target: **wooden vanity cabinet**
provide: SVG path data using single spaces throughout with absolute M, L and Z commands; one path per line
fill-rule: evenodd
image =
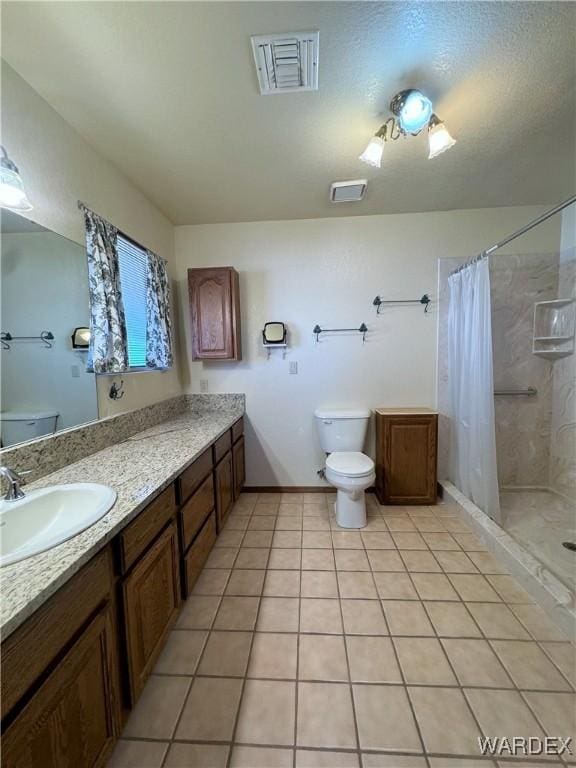
M 188 269 L 188 277 L 189 299 L 191 316 L 192 346 L 192 359 L 197 360 L 242 360 L 241 345 L 239 286 L 238 272 L 231 267 Z
M 245 450 L 244 437 L 242 436 L 233 444 L 233 467 L 234 489 L 234 501 L 238 500 L 245 482 Z
M 437 502 L 437 413 L 425 408 L 407 408 L 405 409 L 376 409 L 376 491 L 379 502 L 386 505 L 431 505 Z
M 234 501 L 233 460 L 232 452 L 230 449 L 215 467 L 214 474 L 218 533 L 221 531 L 230 512 Z

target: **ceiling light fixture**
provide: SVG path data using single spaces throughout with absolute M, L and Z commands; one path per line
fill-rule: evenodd
M 457 142 L 450 135 L 443 122 L 434 114 L 431 100 L 419 91 L 415 89 L 407 89 L 395 95 L 390 104 L 390 109 L 394 116 L 387 119 L 370 141 L 359 159 L 370 165 L 380 168 L 385 143 L 389 140 L 396 140 L 401 136 L 405 137 L 409 134 L 415 136 L 426 126 L 428 126 L 429 147 L 429 159 L 435 157 L 453 146 Z
M 0 149 L 2 153 L 0 160 L 0 207 L 4 207 L 22 211 L 31 211 L 33 207 L 28 199 L 17 167 L 14 162 L 10 159 L 4 147 L 0 145 Z

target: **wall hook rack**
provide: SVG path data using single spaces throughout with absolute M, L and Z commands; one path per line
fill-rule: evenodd
M 419 304 L 424 305 L 424 313 L 428 313 L 428 308 L 431 300 L 428 294 L 424 294 L 420 299 L 406 300 L 383 300 L 378 294 L 373 301 L 373 305 L 376 306 L 376 314 L 381 314 L 380 309 L 381 305 L 386 304 Z
M 11 347 L 10 343 L 13 342 L 26 340 L 27 341 L 39 341 L 43 342 L 46 348 L 52 348 L 53 346 L 54 336 L 52 332 L 48 331 L 43 331 L 37 336 L 14 336 L 9 332 L 1 332 L 0 337 L 0 341 L 1 345 L 4 350 L 9 350 Z
M 316 342 L 318 342 L 320 334 L 325 333 L 357 332 L 362 333 L 362 338 L 363 344 L 365 341 L 366 333 L 369 331 L 365 323 L 362 323 L 359 328 L 347 328 L 325 329 L 321 328 L 318 324 L 314 327 L 313 332 L 316 336 Z

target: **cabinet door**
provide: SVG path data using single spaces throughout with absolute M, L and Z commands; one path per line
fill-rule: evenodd
M 234 444 L 233 449 L 234 486 L 234 500 L 236 501 L 240 496 L 245 480 L 245 451 L 244 438 L 242 437 Z
M 387 504 L 436 504 L 437 490 L 436 466 L 437 418 L 434 414 L 430 416 L 384 416 L 380 425 L 378 441 L 382 459 L 382 463 L 377 470 L 380 476 L 377 486 L 383 496 L 380 500 Z
M 230 267 L 219 268 L 193 269 L 188 270 L 189 293 L 192 327 L 192 359 L 220 359 L 237 360 L 241 359 L 240 342 L 240 329 L 238 273 Z
M 105 765 L 112 750 L 119 726 L 119 709 L 117 687 L 116 646 L 110 606 L 100 611 L 12 723 L 2 734 L 2 768 L 98 768 Z
M 233 502 L 233 495 L 234 491 L 233 482 L 233 460 L 232 451 L 229 451 L 218 464 L 215 469 L 215 479 L 216 501 L 218 531 L 220 532 L 231 509 Z
M 139 561 L 123 583 L 124 613 L 130 692 L 133 706 L 138 697 L 164 644 L 166 638 L 178 614 L 180 598 L 179 559 L 176 526 L 172 522 L 159 537 L 144 557 Z

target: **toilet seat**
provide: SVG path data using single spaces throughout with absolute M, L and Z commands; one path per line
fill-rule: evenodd
M 368 476 L 374 471 L 374 463 L 371 458 L 360 452 L 337 452 L 330 453 L 326 460 L 326 468 L 335 474 L 345 477 L 352 477 L 356 478 Z

